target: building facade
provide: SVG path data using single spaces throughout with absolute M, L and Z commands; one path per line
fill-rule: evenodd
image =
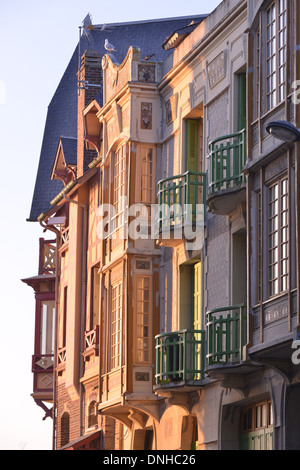
M 297 183 L 299 143 L 278 141 L 265 128 L 272 121 L 284 120 L 300 127 L 296 87 L 299 64 L 299 34 L 295 25 L 300 6 L 296 0 L 256 1 L 232 0 L 221 3 L 210 15 L 107 26 L 107 30 L 90 24 L 75 53 L 49 108 L 30 220 L 38 221 L 52 236 L 50 241 L 40 240 L 40 275 L 24 280 L 36 291 L 36 341 L 33 359 L 34 399 L 53 420 L 53 448 L 137 450 L 299 449 L 299 366 L 292 358 L 299 327 L 298 284 L 299 280 Z M 104 38 L 108 37 L 116 50 L 104 50 Z M 57 125 L 55 140 L 51 131 L 54 114 Z M 67 92 L 63 81 L 69 81 L 71 91 Z

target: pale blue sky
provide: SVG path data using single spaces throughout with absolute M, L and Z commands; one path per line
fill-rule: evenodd
M 90 13 L 95 24 L 141 20 L 209 13 L 219 4 L 220 0 L 193 0 L 185 2 L 178 0 L 163 2 L 159 0 L 144 2 L 115 0 L 110 2 L 69 0 L 53 0 L 46 2 L 31 0 L 0 0 L 0 159 L 1 177 L 0 192 L 1 210 L 0 235 L 1 257 L 0 286 L 1 308 L 0 353 L 1 374 L 0 403 L 0 450 L 35 450 L 52 448 L 52 421 L 48 418 L 43 422 L 44 411 L 36 405 L 31 397 L 32 389 L 31 357 L 33 353 L 33 340 L 35 307 L 33 290 L 22 283 L 20 279 L 36 275 L 38 266 L 38 239 L 44 235 L 39 224 L 26 222 L 30 209 L 48 104 L 78 42 L 78 28 L 86 15 Z

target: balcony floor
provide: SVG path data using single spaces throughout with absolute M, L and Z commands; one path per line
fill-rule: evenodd
M 221 190 L 212 194 L 207 196 L 207 203 L 209 212 L 219 215 L 229 215 L 237 209 L 240 204 L 244 204 L 246 201 L 246 187 L 244 183 L 243 185 Z

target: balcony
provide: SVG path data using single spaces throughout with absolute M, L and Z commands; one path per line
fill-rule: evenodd
M 206 358 L 207 362 L 206 371 L 211 378 L 216 378 L 220 370 L 223 375 L 226 370 L 231 371 L 234 367 L 243 365 L 244 361 L 244 349 L 247 339 L 247 322 L 246 307 L 243 303 L 238 305 L 215 309 L 207 312 L 207 353 Z M 239 366 L 239 373 L 241 371 Z
M 66 367 L 66 347 L 63 347 L 58 349 L 58 360 L 57 358 L 58 363 L 57 365 L 58 375 L 62 375 L 62 374 Z
M 61 252 L 67 249 L 69 245 L 69 227 L 66 227 L 63 231 L 62 229 L 60 240 L 60 245 L 59 249 Z
M 40 238 L 40 242 L 39 265 L 39 275 L 51 275 L 55 274 L 55 267 L 56 257 L 55 259 L 56 251 L 56 240 L 45 240 L 42 238 Z
M 162 388 L 167 389 L 185 385 L 193 385 L 204 379 L 205 361 L 205 332 L 201 330 L 192 330 L 186 329 L 179 331 L 170 333 L 166 333 L 156 336 L 156 372 L 155 376 L 156 384 L 156 389 Z
M 158 183 L 158 196 L 159 212 L 158 217 L 159 239 L 161 244 L 165 246 L 175 246 L 184 239 L 188 239 L 192 241 L 195 229 L 203 227 L 204 223 L 206 192 L 206 173 L 201 173 L 188 171 L 183 174 L 178 175 L 162 180 Z
M 245 185 L 246 181 L 243 169 L 246 163 L 246 130 L 241 131 L 230 135 L 223 136 L 209 143 L 209 179 L 207 203 L 210 212 L 221 215 L 228 215 L 234 211 L 240 203 L 245 203 L 246 197 L 246 192 Z
M 92 330 L 88 331 L 85 332 L 84 339 L 84 352 L 82 353 L 85 359 L 85 361 L 89 361 L 91 356 L 98 356 L 99 354 L 99 325 L 96 325 Z

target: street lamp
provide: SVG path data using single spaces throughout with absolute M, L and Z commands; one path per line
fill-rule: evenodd
M 300 141 L 300 129 L 298 129 L 292 124 L 288 122 L 284 121 L 273 121 L 275 122 L 270 122 L 266 127 L 267 132 L 271 135 L 272 135 L 276 138 L 285 142 L 295 142 Z

